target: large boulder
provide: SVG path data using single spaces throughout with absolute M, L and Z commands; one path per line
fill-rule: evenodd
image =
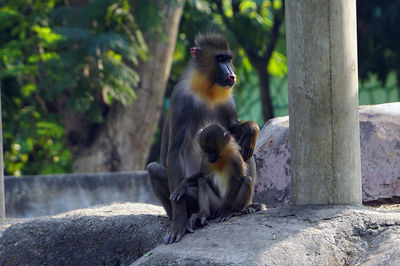
M 360 131 L 362 187 L 362 196 L 364 202 L 400 197 L 400 103 L 391 103 L 371 106 L 361 106 L 359 109 Z M 276 205 L 287 204 L 290 202 L 290 192 L 291 188 L 290 179 L 290 156 L 289 133 L 289 122 L 288 117 L 280 117 L 268 121 L 260 132 L 255 151 L 255 156 L 257 167 L 257 181 L 255 185 L 255 200 L 265 202 L 272 206 Z
M 361 137 L 360 141 L 361 151 L 361 165 L 363 185 L 363 199 L 367 201 L 388 198 L 400 196 L 400 103 L 392 103 L 373 106 L 364 106 L 360 108 L 360 127 Z
M 83 209 L 49 217 L 42 217 L 34 219 L 25 219 L 0 221 L 0 265 L 127 265 L 133 262 L 150 250 L 161 244 L 163 237 L 169 228 L 169 222 L 162 207 L 145 204 L 123 203 L 125 204 L 113 204 L 90 209 Z

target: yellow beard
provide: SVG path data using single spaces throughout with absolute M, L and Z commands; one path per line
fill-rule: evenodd
M 195 70 L 191 73 L 190 82 L 191 89 L 199 98 L 205 102 L 211 107 L 213 108 L 218 105 L 226 102 L 232 92 L 232 87 L 221 87 L 216 84 L 209 81 L 206 75 Z

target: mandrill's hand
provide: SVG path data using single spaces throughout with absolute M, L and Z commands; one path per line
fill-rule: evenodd
M 243 135 L 238 139 L 238 143 L 241 148 L 240 152 L 244 161 L 247 161 L 253 154 L 255 146 L 252 145 L 250 139 L 248 138 L 244 135 Z
M 245 161 L 249 159 L 253 154 L 255 147 L 259 129 L 258 125 L 255 122 L 251 121 L 243 121 L 245 122 L 240 122 L 231 129 L 230 131 L 241 148 L 241 152 L 242 156 Z
M 174 243 L 179 242 L 186 232 L 193 233 L 194 231 L 188 220 L 186 219 L 184 224 L 176 224 L 178 223 L 173 224 L 173 225 L 169 233 L 165 236 L 164 240 L 164 244 L 170 244 Z
M 170 195 L 169 199 L 172 201 L 172 200 L 176 201 L 180 201 L 180 200 L 187 192 L 187 187 L 186 183 L 184 184 L 182 184 L 176 188 L 174 192 Z

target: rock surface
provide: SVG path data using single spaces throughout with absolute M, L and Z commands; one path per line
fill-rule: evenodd
M 365 202 L 396 197 L 400 197 L 400 103 L 391 103 L 382 105 L 368 106 L 361 106 L 359 110 L 360 128 L 361 163 L 363 190 L 363 201 Z M 290 203 L 290 156 L 289 133 L 289 124 L 288 117 L 281 117 L 270 120 L 266 123 L 259 135 L 255 151 L 255 156 L 257 167 L 257 181 L 255 185 L 255 200 L 268 203 L 271 206 Z
M 400 196 L 400 103 L 392 103 L 373 106 L 364 106 L 360 107 L 360 132 L 362 132 L 360 144 L 361 148 L 361 164 L 363 184 L 363 198 L 367 200 L 374 200 L 382 198 L 388 198 L 392 196 Z
M 130 265 L 207 265 L 337 265 L 350 264 L 377 265 L 398 265 L 400 261 L 400 212 L 380 212 L 360 206 L 294 207 L 276 208 L 253 214 L 233 218 L 226 222 L 218 224 L 213 223 L 186 236 L 178 243 L 170 245 L 162 245 L 162 239 L 168 229 L 169 223 L 161 207 L 144 204 L 120 203 L 69 212 L 55 216 L 5 221 L 0 222 L 0 265 Z
M 131 265 L 359 265 L 400 265 L 400 213 L 383 213 L 360 207 L 332 206 L 330 207 L 302 207 L 296 208 L 290 207 L 271 209 L 250 215 L 239 217 L 235 217 L 228 221 L 220 224 L 211 224 L 203 229 L 197 230 L 194 234 L 184 237 L 181 242 L 170 245 L 162 245 L 154 249 Z
M 290 157 L 289 134 L 289 121 L 288 116 L 269 120 L 264 126 L 258 136 L 254 155 L 256 163 L 257 179 L 255 184 L 255 188 L 254 200 L 260 202 L 266 203 L 270 206 L 282 204 L 288 204 L 290 201 L 291 182 L 290 169 Z
M 161 244 L 164 236 L 169 226 L 169 222 L 162 207 L 145 204 L 123 203 L 125 204 L 113 204 L 90 209 L 82 209 L 50 217 L 42 217 L 34 219 L 28 219 L 8 220 L 0 222 L 0 265 L 129 265 L 148 251 Z

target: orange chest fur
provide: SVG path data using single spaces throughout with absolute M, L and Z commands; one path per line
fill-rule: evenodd
M 214 163 L 211 164 L 214 171 L 220 173 L 228 173 L 231 171 L 232 157 L 233 155 L 234 157 L 235 149 L 237 149 L 238 148 L 233 146 L 229 144 L 220 152 L 218 160 Z
M 217 172 L 221 173 L 226 171 L 227 170 L 228 162 L 227 158 L 219 158 L 216 162 L 212 164 L 212 167 L 215 172 Z
M 218 104 L 225 103 L 231 94 L 232 92 L 232 87 L 222 87 L 209 81 L 206 75 L 201 73 L 197 71 L 193 71 L 191 77 L 190 85 L 192 91 L 204 101 L 213 107 Z

